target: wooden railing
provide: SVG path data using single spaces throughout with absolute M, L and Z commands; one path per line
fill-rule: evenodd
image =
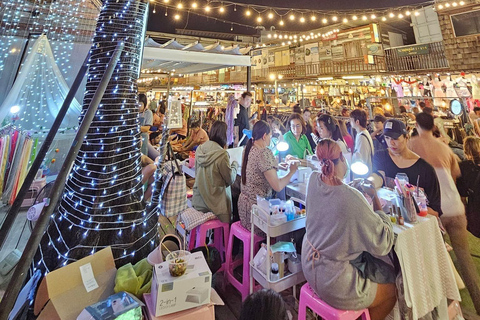
M 445 54 L 445 50 L 443 42 L 434 42 L 426 44 L 407 46 L 385 49 L 385 54 L 387 70 L 395 72 L 402 71 L 435 70 L 449 68 L 449 64 Z M 406 53 L 409 49 L 411 49 L 411 53 Z

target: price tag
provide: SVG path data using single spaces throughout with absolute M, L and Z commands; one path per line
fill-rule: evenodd
M 93 271 L 93 267 L 92 269 L 91 263 L 89 263 L 82 266 L 80 266 L 80 270 L 83 283 L 87 292 L 87 293 L 92 291 L 99 287 L 94 276 Z

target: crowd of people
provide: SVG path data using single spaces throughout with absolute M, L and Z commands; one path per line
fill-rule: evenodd
M 382 113 L 375 114 L 371 122 L 365 110 L 358 108 L 347 114 L 349 121 L 344 121 L 328 114 L 313 115 L 307 107 L 303 111 L 297 106 L 284 124 L 274 115 L 262 115 L 263 120 L 249 118 L 248 113 L 252 95 L 246 91 L 239 99 L 239 112 L 235 121 L 239 135 L 251 129 L 251 138 L 242 140 L 241 145 L 245 145 L 242 163 L 230 162 L 226 149 L 230 145 L 228 136 L 229 128 L 224 121 L 215 121 L 207 134 L 196 122 L 186 129 L 171 130 L 172 139 L 187 139 L 183 146 L 187 150 L 196 149 L 195 173 L 196 178 L 193 190 L 193 208 L 203 212 L 213 212 L 222 222 L 231 222 L 239 219 L 244 228 L 251 230 L 251 209 L 259 197 L 269 198 L 286 187 L 302 160 L 314 153 L 321 166 L 311 175 L 307 189 L 306 208 L 307 212 L 306 231 L 302 246 L 302 261 L 305 277 L 318 296 L 332 306 L 341 309 L 358 309 L 369 308 L 371 319 L 383 319 L 394 307 L 396 298 L 394 269 L 384 269 L 384 273 L 372 279 L 363 277 L 352 261 L 361 255 L 384 256 L 391 251 L 394 239 L 391 221 L 382 211 L 376 190 L 383 186 L 392 187 L 397 173 L 404 173 L 411 183 L 423 189 L 428 199 L 428 213 L 439 218 L 448 235 L 459 263 L 460 271 L 478 314 L 480 314 L 480 280 L 471 256 L 468 240 L 468 232 L 480 238 L 480 137 L 468 136 L 464 142 L 465 160 L 461 161 L 446 143 L 447 138 L 438 133 L 432 111 L 421 105 L 422 112 L 410 114 L 409 119 L 415 122 L 414 128 L 407 126 L 404 120 L 387 117 Z M 154 116 L 145 106 L 146 100 L 140 108 L 142 137 L 152 129 Z M 288 143 L 286 162 L 279 164 L 275 156 L 277 144 L 282 141 Z M 350 168 L 353 162 L 361 162 L 369 168 L 366 174 L 351 177 Z M 158 143 L 159 133 L 151 133 L 150 139 L 142 140 L 148 144 Z M 372 183 L 359 186 L 351 178 L 368 178 Z M 145 161 L 144 171 L 152 172 L 152 163 Z M 281 179 L 276 173 L 281 167 L 288 172 Z M 235 197 L 231 191 L 238 182 L 239 195 Z M 256 235 L 264 235 L 260 230 L 255 230 Z M 365 195 L 371 199 L 371 204 L 367 202 Z

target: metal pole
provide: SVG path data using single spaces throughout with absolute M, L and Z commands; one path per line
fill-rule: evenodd
M 167 80 L 167 94 L 166 92 L 167 98 L 166 96 L 167 102 L 167 110 L 168 108 L 168 103 L 169 99 L 170 87 L 171 76 L 169 72 Z
M 250 91 L 251 89 L 251 66 L 247 66 L 247 91 Z
M 86 73 L 88 68 L 87 64 L 89 55 L 87 56 L 75 79 L 74 83 L 69 91 L 49 132 L 29 170 L 21 187 L 15 199 L 6 216 L 5 220 L 0 229 L 0 247 L 2 247 L 7 238 L 11 228 L 21 207 L 21 205 L 47 153 L 57 133 L 73 99 Z
M 116 47 L 100 83 L 93 97 L 87 110 L 70 149 L 66 156 L 65 160 L 54 184 L 49 206 L 44 207 L 39 217 L 17 266 L 3 298 L 0 304 L 0 320 L 6 320 L 13 307 L 26 278 L 29 267 L 36 252 L 56 205 L 61 197 L 69 170 L 79 151 L 83 141 L 88 131 L 111 78 L 124 47 L 124 43 L 120 42 Z

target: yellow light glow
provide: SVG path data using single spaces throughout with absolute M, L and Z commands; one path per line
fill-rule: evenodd
M 295 18 L 294 14 L 291 14 L 289 17 L 289 19 L 293 21 Z
M 284 21 L 282 20 L 280 20 L 279 25 L 282 26 L 284 25 Z
M 421 14 L 417 11 L 415 11 L 414 14 L 415 16 L 419 16 Z
M 207 12 L 210 12 L 211 9 L 210 6 L 207 5 L 205 8 L 206 13 Z
M 305 18 L 303 16 L 300 18 L 300 22 L 303 23 L 305 22 Z
M 459 3 L 462 7 L 465 3 L 464 1 L 460 1 Z
M 388 103 L 386 103 L 384 107 L 385 107 L 385 109 L 389 111 L 390 110 L 392 109 L 391 105 Z
M 274 16 L 273 13 L 270 12 L 268 15 L 269 20 L 270 19 L 273 19 Z
M 246 16 L 251 16 L 251 12 L 252 11 L 248 10 L 245 12 Z
M 270 74 L 269 78 L 270 76 L 270 80 L 275 80 L 276 77 L 275 74 Z
M 343 21 L 343 23 L 348 23 L 348 19 L 346 18 L 344 18 Z
M 388 19 L 386 17 L 382 17 L 382 21 L 386 21 Z
M 329 23 L 328 22 L 328 21 L 325 17 L 323 20 L 322 18 L 322 23 L 325 24 Z
M 196 2 L 193 2 L 191 6 L 193 9 L 196 9 L 198 6 Z
M 316 16 L 314 15 L 311 16 L 311 21 L 316 21 Z
M 376 19 L 376 15 L 374 14 L 372 14 L 371 17 L 371 19 Z
M 367 16 L 363 15 L 365 16 L 362 16 L 362 20 L 366 21 L 368 19 Z
M 258 18 L 257 16 L 257 22 L 261 23 L 263 19 L 262 18 L 260 15 Z
M 444 8 L 444 6 L 440 4 L 438 7 L 439 10 L 440 8 L 440 10 Z
M 183 4 L 181 3 L 180 2 L 177 6 L 178 9 L 183 9 Z
M 400 19 L 404 18 L 403 14 L 400 13 L 398 16 L 399 20 Z
M 223 6 L 219 8 L 220 13 L 224 13 L 225 12 L 225 8 Z
M 352 20 L 356 21 L 358 18 L 355 14 L 353 17 L 352 15 Z
M 405 14 L 406 16 L 410 16 L 411 14 L 411 12 L 407 10 Z
M 175 20 L 179 20 L 180 19 L 180 15 L 178 14 L 177 13 L 174 17 Z
M 271 36 L 273 35 L 269 34 L 267 36 L 269 39 L 273 37 Z
M 335 23 L 338 19 L 336 16 L 333 16 L 332 19 Z
M 453 2 L 452 5 L 453 7 L 457 7 L 458 6 L 457 2 Z
M 391 12 L 389 15 L 390 19 L 391 18 L 395 17 L 395 14 Z

